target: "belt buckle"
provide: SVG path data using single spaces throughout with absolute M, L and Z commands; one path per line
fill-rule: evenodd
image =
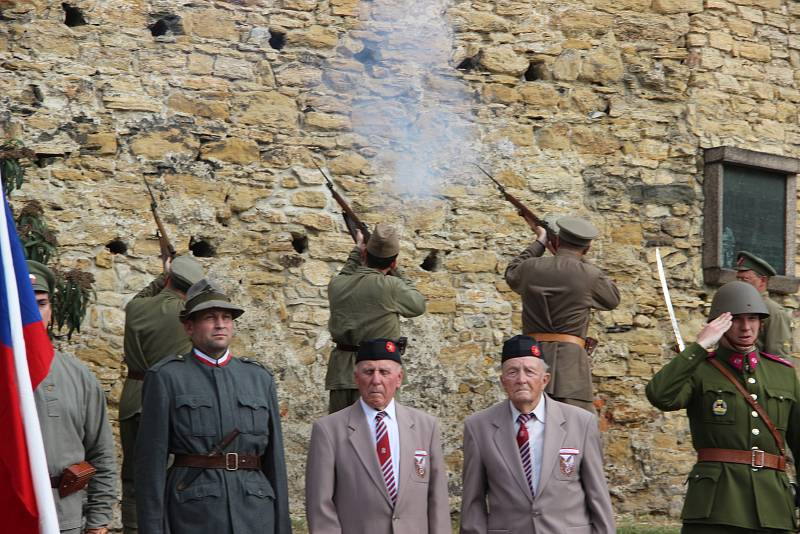
M 751 467 L 755 469 L 759 469 L 764 467 L 765 455 L 765 451 L 761 450 L 754 446 L 751 450 Z
M 225 469 L 228 471 L 237 471 L 239 468 L 239 457 L 238 453 L 234 452 L 229 452 L 231 453 L 226 453 L 225 458 Z

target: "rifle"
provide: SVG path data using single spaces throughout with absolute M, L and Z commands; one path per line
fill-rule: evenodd
M 168 237 L 165 229 L 157 211 L 158 205 L 155 197 L 146 179 L 143 176 L 144 183 L 151 198 L 151 202 L 150 206 L 157 226 L 157 235 L 159 239 L 159 244 L 161 252 L 160 256 L 164 261 L 169 258 L 175 258 L 176 252 Z
M 365 244 L 369 239 L 371 234 L 366 224 L 361 221 L 343 198 L 334 188 L 334 184 L 332 181 L 318 164 L 315 161 L 314 164 L 323 176 L 325 178 L 326 184 L 334 199 L 342 209 L 342 214 L 349 233 L 354 241 L 356 241 L 356 232 L 360 230 L 364 239 Z
M 517 210 L 519 215 L 528 221 L 546 230 L 547 238 L 547 242 L 546 247 L 551 253 L 555 254 L 555 250 L 554 241 L 557 234 L 553 229 L 550 224 L 538 217 L 520 201 L 506 190 L 504 186 L 500 183 L 489 173 L 476 163 L 473 163 L 480 171 L 496 184 L 500 191 L 504 196 L 506 200 L 510 202 Z

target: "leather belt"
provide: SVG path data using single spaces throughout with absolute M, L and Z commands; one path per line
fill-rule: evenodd
M 141 371 L 131 370 L 129 369 L 127 374 L 127 378 L 130 379 L 134 380 L 143 381 L 145 378 L 146 372 Z
M 261 461 L 260 456 L 249 454 L 241 454 L 234 452 L 230 452 L 224 454 L 211 456 L 196 454 L 176 454 L 173 465 L 177 467 L 189 467 L 205 469 L 224 469 L 230 471 L 236 471 L 242 469 L 257 470 L 261 469 Z
M 698 449 L 698 462 L 720 462 L 742 464 L 748 465 L 754 468 L 767 468 L 782 471 L 786 471 L 786 458 L 783 456 L 772 454 L 756 448 L 749 450 L 740 450 L 709 448 Z
M 360 346 L 356 345 L 350 345 L 338 343 L 336 345 L 336 349 L 348 352 L 358 352 Z
M 578 345 L 582 348 L 585 348 L 586 342 L 584 338 L 570 334 L 554 333 L 530 333 L 529 336 L 534 338 L 539 342 L 561 342 L 572 343 Z

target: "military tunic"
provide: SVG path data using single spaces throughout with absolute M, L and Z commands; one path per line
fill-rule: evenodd
M 210 365 L 190 354 L 165 358 L 146 373 L 143 395 L 142 419 L 136 446 L 136 503 L 140 531 L 150 534 L 187 533 L 198 534 L 290 534 L 287 478 L 276 388 L 271 373 L 252 360 L 232 358 L 223 366 Z M 167 454 L 207 454 L 235 427 L 242 432 L 225 451 L 261 456 L 261 470 L 204 469 L 186 489 L 178 490 L 178 484 L 197 468 L 173 467 L 167 472 Z
M 709 355 L 700 345 L 693 343 L 656 373 L 646 388 L 647 397 L 654 406 L 665 411 L 687 409 L 694 449 L 717 448 L 749 451 L 754 446 L 771 454 L 779 454 L 774 438 L 763 421 L 731 383 L 707 361 Z M 753 469 L 749 465 L 718 462 L 697 462 L 689 474 L 687 492 L 681 517 L 687 526 L 722 525 L 752 530 L 765 529 L 789 531 L 794 529 L 794 502 L 787 473 L 771 469 Z M 764 408 L 784 438 L 796 459 L 800 457 L 800 384 L 794 372 L 787 372 L 787 364 L 761 354 L 752 370 L 740 364 L 741 372 L 735 366 L 745 358 L 722 346 L 714 356 L 731 371 Z
M 568 251 L 558 251 L 553 257 L 541 257 L 546 247 L 536 240 L 531 246 L 510 262 L 505 273 L 505 278 L 510 287 L 521 296 L 523 333 L 554 333 L 569 334 L 583 338 L 587 335 L 591 309 L 608 310 L 616 308 L 620 301 L 620 294 L 615 284 L 601 270 L 584 259 Z M 589 402 L 593 400 L 591 374 L 586 351 L 577 344 L 559 341 L 542 343 L 545 362 L 549 365 L 552 378 L 546 389 L 547 393 L 558 399 L 572 399 Z
M 422 315 L 425 310 L 425 298 L 398 268 L 392 275 L 384 275 L 381 271 L 361 265 L 359 248 L 355 247 L 351 252 L 344 267 L 329 283 L 328 290 L 330 309 L 329 329 L 334 342 L 357 347 L 363 340 L 379 338 L 397 339 L 401 335 L 399 316 L 410 318 Z M 356 390 L 353 376 L 356 352 L 334 349 L 331 354 L 326 376 L 326 390 L 350 389 Z
M 792 357 L 792 322 L 790 314 L 785 308 L 775 301 L 770 298 L 768 293 L 765 292 L 761 294 L 770 314 L 769 318 L 764 319 L 757 343 L 759 350 L 788 359 Z
M 124 356 L 129 372 L 142 373 L 166 356 L 187 353 L 191 348 L 191 344 L 178 317 L 183 305 L 183 296 L 173 289 L 165 288 L 165 278 L 162 274 L 141 291 L 127 304 L 124 337 Z M 122 477 L 123 484 L 122 517 L 126 533 L 136 532 L 133 456 L 141 409 L 142 380 L 126 378 L 121 395 L 119 407 L 120 435 L 123 454 Z
M 85 517 L 85 528 L 101 528 L 109 525 L 112 518 L 112 508 L 117 498 L 116 487 L 116 453 L 107 414 L 105 397 L 99 383 L 87 367 L 72 357 L 56 351 L 49 373 L 35 390 L 34 397 L 42 432 L 50 477 L 59 476 L 66 467 L 86 460 L 96 468 L 97 472 L 85 488 L 62 499 L 55 488 L 53 493 L 61 531 L 80 531 Z

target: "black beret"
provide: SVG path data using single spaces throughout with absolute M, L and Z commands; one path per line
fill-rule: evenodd
M 525 335 L 517 335 L 504 342 L 502 353 L 502 362 L 513 358 L 530 356 L 540 358 L 542 357 L 542 352 L 541 345 L 533 337 Z
M 386 338 L 379 338 L 361 342 L 356 358 L 356 362 L 372 360 L 391 360 L 396 362 L 402 364 L 401 358 L 402 348 L 397 341 Z

